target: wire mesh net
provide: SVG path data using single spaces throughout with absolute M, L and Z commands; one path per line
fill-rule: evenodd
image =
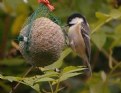
M 23 36 L 19 36 L 18 39 L 18 41 L 22 41 L 25 36 L 27 38 L 27 42 L 24 42 L 24 50 L 26 55 L 29 54 L 29 47 L 31 43 L 31 36 L 32 30 L 31 30 L 34 20 L 38 19 L 36 18 L 44 17 L 48 18 L 54 22 L 55 23 L 59 25 L 61 25 L 61 22 L 59 18 L 58 18 L 53 14 L 51 12 L 44 4 L 39 4 L 38 8 L 32 13 L 30 17 L 28 17 L 28 18 L 25 22 L 23 26 L 23 28 L 28 25 L 26 32 L 26 34 L 23 38 Z

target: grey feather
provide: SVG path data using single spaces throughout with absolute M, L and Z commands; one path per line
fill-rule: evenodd
M 86 51 L 88 58 L 89 63 L 90 62 L 91 48 L 90 41 L 89 32 L 90 34 L 90 29 L 88 25 L 89 24 L 86 24 L 82 23 L 82 27 L 81 30 L 82 36 L 84 40 L 86 49 Z

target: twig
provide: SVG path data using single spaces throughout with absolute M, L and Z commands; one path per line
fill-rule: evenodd
M 48 82 L 52 93 L 54 93 L 52 86 L 50 82 L 51 81 Z
M 110 57 L 108 53 L 103 49 L 101 49 L 101 51 L 109 60 Z M 112 56 L 112 61 L 115 65 L 118 64 L 118 61 L 114 58 Z
M 113 66 L 112 57 L 113 52 L 111 48 L 109 51 L 109 66 L 112 70 Z
M 12 46 L 16 49 L 19 50 L 19 46 L 16 42 L 12 41 L 11 42 Z
M 56 89 L 54 93 L 58 93 L 59 90 L 60 80 L 63 72 L 61 72 L 59 76 L 59 78 L 57 84 Z
M 18 87 L 20 84 L 20 82 L 15 85 L 15 87 L 8 93 L 13 93 Z M 29 73 L 33 68 L 33 66 L 31 66 L 24 75 L 23 78 L 29 74 Z
M 112 69 L 109 73 L 108 76 L 109 78 L 113 72 L 119 67 L 121 66 L 121 62 L 120 62 L 113 68 Z

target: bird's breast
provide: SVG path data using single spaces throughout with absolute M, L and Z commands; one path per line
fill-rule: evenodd
M 73 51 L 74 51 L 80 56 L 83 58 L 84 58 L 86 54 L 85 55 L 86 51 L 85 53 L 86 50 L 84 40 L 81 33 L 81 29 L 79 25 L 76 25 L 71 27 L 70 26 L 68 34 L 69 38 L 70 45 Z

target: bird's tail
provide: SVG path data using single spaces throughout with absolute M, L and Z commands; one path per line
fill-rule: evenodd
M 88 69 L 85 69 L 83 74 L 82 75 L 82 79 L 86 80 L 90 78 L 92 75 L 92 71 L 91 66 L 88 60 L 86 59 L 83 60 L 83 65 Z

